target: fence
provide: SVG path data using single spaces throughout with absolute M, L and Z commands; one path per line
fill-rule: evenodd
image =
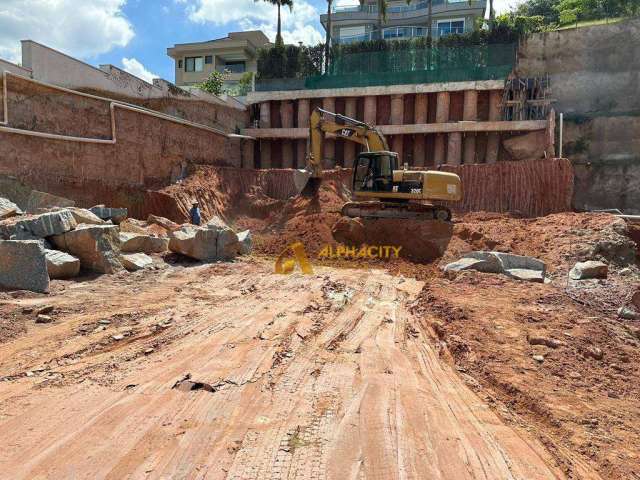
M 512 70 L 515 63 L 516 44 L 492 44 L 486 45 L 420 48 L 371 52 L 343 53 L 333 58 L 328 74 L 306 77 L 302 86 L 302 79 L 278 79 L 258 82 L 255 90 L 262 91 L 358 87 L 426 83 L 449 82 L 504 79 Z

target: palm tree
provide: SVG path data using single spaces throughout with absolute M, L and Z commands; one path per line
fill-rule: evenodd
M 432 23 L 433 19 L 432 10 L 432 0 L 428 0 L 428 18 L 427 23 L 428 21 L 427 32 L 428 43 L 429 47 L 430 47 L 432 43 Z
M 328 73 L 329 65 L 330 50 L 331 36 L 331 30 L 332 26 L 331 21 L 331 16 L 332 4 L 333 0 L 327 0 L 327 24 L 326 28 L 325 49 L 325 53 L 324 66 L 325 74 Z
M 293 0 L 263 0 L 267 3 L 277 6 L 278 10 L 277 25 L 277 33 L 275 41 L 276 45 L 283 46 L 284 44 L 281 33 L 281 6 L 288 6 L 291 11 L 293 4 Z
M 376 5 L 378 13 L 378 27 L 377 34 L 379 39 L 382 39 L 382 24 L 386 19 L 387 5 L 387 0 L 376 0 Z M 359 0 L 360 6 L 363 7 L 365 3 L 365 0 Z M 407 0 L 407 3 L 410 3 L 411 0 Z

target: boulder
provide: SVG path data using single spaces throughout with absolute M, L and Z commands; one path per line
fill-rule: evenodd
M 569 277 L 573 280 L 596 279 L 607 278 L 608 272 L 608 265 L 602 262 L 590 260 L 592 261 L 579 262 L 570 270 Z
M 138 233 L 137 234 L 149 235 L 149 233 L 146 229 L 147 223 L 136 219 L 128 218 L 119 224 L 121 232 Z
M 494 251 L 489 252 L 483 251 L 478 251 L 465 254 L 461 259 L 445 266 L 444 271 L 451 272 L 466 270 L 475 270 L 486 273 L 502 273 L 512 278 L 520 280 L 544 283 L 546 265 L 543 262 L 535 258 Z
M 66 210 L 70 211 L 73 216 L 78 224 L 91 224 L 100 225 L 105 224 L 105 221 L 100 218 L 88 209 L 73 207 L 71 208 L 67 208 Z
M 122 264 L 127 270 L 131 271 L 135 271 L 143 269 L 153 264 L 153 259 L 147 255 L 143 253 L 131 253 L 127 254 L 121 254 L 121 260 Z
M 120 253 L 119 228 L 113 225 L 82 225 L 72 231 L 52 237 L 52 241 L 57 248 L 70 253 L 79 258 L 83 268 L 101 273 L 113 273 L 122 271 L 123 267 L 119 259 Z
M 539 271 L 544 275 L 546 268 L 545 263 L 538 259 L 531 257 L 511 254 L 509 253 L 498 252 L 492 251 L 491 254 L 497 257 L 504 271 L 514 269 L 520 270 L 523 269 Z
M 21 215 L 22 213 L 21 209 L 14 203 L 7 199 L 0 196 L 0 220 L 12 217 L 17 215 Z
M 237 234 L 238 241 L 240 244 L 240 248 L 239 253 L 242 255 L 250 254 L 252 250 L 252 238 L 250 230 L 245 230 Z
M 169 239 L 150 236 L 136 233 L 126 232 L 120 232 L 119 236 L 121 244 L 121 252 L 134 253 L 140 252 L 145 253 L 161 253 L 167 251 L 169 248 Z
M 170 238 L 169 249 L 174 252 L 202 261 L 227 260 L 234 258 L 240 251 L 240 244 L 237 236 L 232 230 L 225 226 L 220 226 L 216 222 L 202 226 L 184 225 L 177 231 L 170 232 Z
M 217 230 L 209 229 L 185 225 L 178 230 L 170 232 L 170 238 L 169 249 L 174 252 L 202 261 L 212 261 L 217 259 L 217 240 L 218 234 Z
M 147 219 L 147 224 L 155 224 L 160 226 L 167 230 L 168 232 L 175 231 L 181 228 L 181 226 L 175 223 L 168 219 L 163 217 L 150 214 Z
M 59 235 L 72 230 L 77 226 L 77 222 L 69 210 L 61 210 L 52 212 L 40 214 L 27 219 L 21 220 L 15 223 L 13 236 L 17 239 L 23 239 L 27 240 L 37 238 L 43 238 L 55 235 Z
M 26 210 L 29 212 L 36 212 L 41 209 L 49 209 L 55 207 L 71 207 L 75 206 L 75 202 L 66 198 L 35 190 L 32 190 L 29 195 L 26 201 Z
M 456 262 L 451 263 L 445 266 L 445 271 L 475 270 L 486 273 L 502 273 L 502 268 L 500 263 L 497 258 L 489 252 L 471 252 L 467 254 L 461 259 Z
M 111 220 L 115 224 L 119 224 L 127 218 L 128 212 L 126 208 L 112 208 L 101 206 L 95 206 L 91 208 L 90 207 L 90 211 L 100 218 L 104 220 Z
M 47 265 L 44 248 L 40 242 L 36 241 L 32 241 L 0 240 L 0 286 L 6 288 L 11 289 L 28 290 L 41 293 L 46 293 L 49 289 L 49 276 L 47 270 Z
M 76 277 L 79 273 L 81 264 L 79 259 L 67 253 L 55 250 L 46 249 L 45 252 L 47 267 L 50 279 L 60 279 Z

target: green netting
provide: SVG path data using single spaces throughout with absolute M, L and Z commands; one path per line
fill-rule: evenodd
M 441 47 L 342 54 L 337 58 L 333 58 L 329 74 L 309 77 L 305 80 L 305 88 L 311 89 L 377 86 L 400 84 L 448 82 L 499 79 L 504 79 L 512 70 L 515 60 L 516 45 L 510 44 L 493 44 L 461 47 Z

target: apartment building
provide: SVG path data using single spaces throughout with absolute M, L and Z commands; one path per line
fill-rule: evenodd
M 331 15 L 332 29 L 332 38 L 335 43 L 348 43 L 382 38 L 388 40 L 428 36 L 428 1 L 413 1 L 409 4 L 405 1 L 390 1 L 387 8 L 386 19 L 382 24 L 382 32 L 379 31 L 379 15 L 375 1 L 367 0 L 363 5 L 343 6 L 335 6 Z M 432 0 L 432 37 L 436 38 L 455 33 L 463 33 L 474 29 L 477 17 L 483 17 L 486 5 L 486 0 Z M 327 14 L 321 14 L 321 22 L 326 31 L 327 25 Z
M 269 40 L 263 32 L 259 31 L 231 32 L 227 37 L 201 42 L 177 44 L 167 49 L 167 55 L 175 61 L 175 84 L 184 87 L 192 86 L 203 81 L 214 71 L 227 72 L 225 88 L 233 88 L 247 71 L 257 73 L 257 51 L 264 46 L 270 45 Z

